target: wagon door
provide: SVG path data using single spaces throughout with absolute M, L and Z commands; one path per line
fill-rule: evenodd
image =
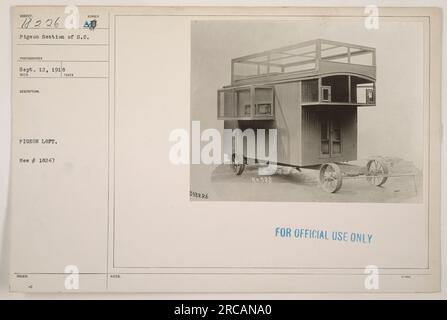
M 321 126 L 320 149 L 320 153 L 322 157 L 332 158 L 341 156 L 342 150 L 342 141 L 340 117 L 336 112 L 325 113 L 321 120 Z

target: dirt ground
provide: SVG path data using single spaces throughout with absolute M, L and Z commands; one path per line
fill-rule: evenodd
M 289 167 L 280 167 L 273 176 L 258 176 L 258 165 L 248 165 L 242 175 L 236 176 L 229 165 L 218 166 L 212 173 L 211 181 L 214 195 L 219 198 L 213 200 L 254 201 L 321 202 L 368 202 L 391 203 L 417 203 L 422 201 L 422 176 L 419 170 L 410 162 L 396 158 L 380 158 L 388 167 L 391 176 L 383 186 L 379 187 L 370 184 L 363 176 L 354 176 L 365 171 L 366 161 L 358 161 L 340 165 L 342 172 L 349 175 L 343 178 L 343 184 L 340 190 L 336 193 L 331 194 L 323 190 L 318 184 L 318 170 L 306 169 L 297 170 Z

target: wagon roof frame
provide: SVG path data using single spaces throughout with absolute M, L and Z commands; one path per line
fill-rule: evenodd
M 284 80 L 293 78 L 297 79 L 320 75 L 328 73 L 353 73 L 369 77 L 375 80 L 376 72 L 376 53 L 375 48 L 354 44 L 323 39 L 316 39 L 281 47 L 235 58 L 231 60 L 231 85 L 238 85 L 262 82 L 271 82 L 277 80 Z M 236 67 L 251 67 L 251 73 L 255 67 L 258 71 L 249 75 L 237 75 Z M 371 61 L 358 63 L 354 62 L 355 57 L 365 58 Z
M 281 80 L 273 80 L 265 82 L 250 82 L 238 84 L 231 84 L 223 86 L 221 90 L 238 89 L 242 89 L 247 88 L 254 85 L 259 86 L 264 86 L 268 87 L 277 84 L 294 82 L 299 81 L 314 80 L 325 77 L 342 75 L 349 76 L 353 76 L 361 78 L 366 80 L 370 80 L 371 82 L 375 82 L 376 80 L 375 78 L 367 75 L 357 73 L 349 72 L 333 72 L 331 73 L 320 73 L 313 75 L 309 75 L 298 77 L 289 78 Z

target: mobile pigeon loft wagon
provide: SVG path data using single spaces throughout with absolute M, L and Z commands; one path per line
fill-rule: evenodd
M 277 129 L 277 164 L 298 168 L 311 168 L 320 170 L 319 181 L 325 191 L 332 192 L 338 191 L 342 184 L 343 174 L 338 163 L 357 160 L 357 108 L 375 106 L 376 100 L 375 81 L 376 77 L 375 48 L 319 39 L 232 59 L 231 65 L 231 84 L 218 90 L 218 119 L 224 120 L 224 129 L 267 129 Z M 379 187 L 387 180 L 388 170 L 381 161 L 375 159 L 367 161 L 366 170 L 366 179 Z M 237 175 L 241 174 L 249 160 L 245 153 L 242 161 L 236 161 L 236 153 L 232 155 L 232 168 Z M 260 159 L 251 159 L 256 162 Z

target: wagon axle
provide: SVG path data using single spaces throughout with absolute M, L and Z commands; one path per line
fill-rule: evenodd
M 306 167 L 309 169 L 319 169 L 319 183 L 323 190 L 330 193 L 336 193 L 342 186 L 343 180 L 344 178 L 365 177 L 369 183 L 375 186 L 381 186 L 388 180 L 389 174 L 388 167 L 381 161 L 377 159 L 372 159 L 367 162 L 365 169 L 366 173 L 357 173 L 355 174 L 343 173 L 340 166 L 336 163 L 325 163 L 318 167 Z M 232 159 L 232 164 L 231 164 L 233 172 L 237 175 L 241 175 L 247 165 L 247 160 L 245 157 L 237 158 L 236 154 L 233 154 Z M 300 166 L 295 168 L 300 171 Z

